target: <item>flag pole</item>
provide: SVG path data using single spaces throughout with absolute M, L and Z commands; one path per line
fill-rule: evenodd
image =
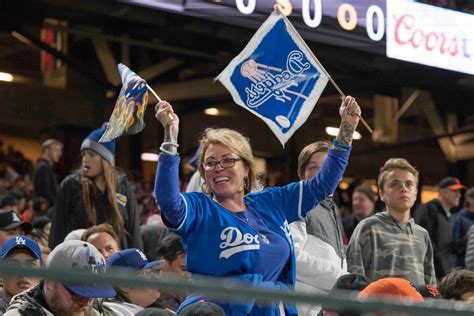
M 160 97 L 157 94 L 148 84 L 148 82 L 146 85 L 148 89 L 155 97 L 158 101 L 159 102 L 161 102 L 162 101 Z
M 310 53 L 311 55 L 317 63 L 319 67 L 323 70 L 325 74 L 328 78 L 331 83 L 342 97 L 345 97 L 345 95 L 340 88 L 332 78 L 331 76 L 320 62 L 306 43 L 299 33 L 285 15 L 278 4 L 274 4 L 274 9 L 280 13 L 283 17 L 285 21 L 287 26 L 292 30 Z M 358 115 L 361 121 L 367 130 L 371 133 L 373 133 L 372 129 L 364 119 L 361 115 Z
M 148 89 L 155 97 L 158 101 L 159 102 L 163 101 L 161 99 L 158 95 L 148 84 L 147 82 L 146 85 Z M 174 120 L 174 118 L 172 114 L 170 112 L 168 115 L 171 120 Z

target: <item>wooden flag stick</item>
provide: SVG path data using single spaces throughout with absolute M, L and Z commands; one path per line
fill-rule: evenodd
M 281 14 L 287 23 L 286 24 L 294 33 L 299 39 L 310 53 L 311 55 L 317 63 L 319 67 L 323 70 L 325 74 L 328 78 L 331 83 L 336 89 L 342 97 L 345 97 L 345 95 L 340 88 L 332 78 L 330 75 L 314 54 L 307 44 L 288 19 L 283 13 L 278 5 L 275 5 L 274 8 L 276 10 Z M 373 133 L 373 131 L 366 121 L 364 119 L 362 116 L 358 115 L 361 121 L 367 130 L 371 133 Z

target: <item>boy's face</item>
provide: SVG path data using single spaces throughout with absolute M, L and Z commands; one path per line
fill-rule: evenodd
M 35 286 L 39 283 L 39 279 L 32 278 L 28 277 L 4 276 L 3 279 L 4 290 L 10 297 L 19 294 L 25 290 Z M 26 267 L 40 267 L 40 260 L 33 256 L 29 250 L 23 249 L 12 250 L 7 256 L 6 259 L 11 262 Z
M 310 179 L 316 175 L 319 171 L 323 164 L 327 156 L 327 152 L 315 152 L 311 157 L 306 167 L 305 168 L 302 180 L 306 180 Z
M 399 212 L 404 212 L 409 211 L 415 202 L 417 194 L 417 182 L 415 176 L 409 171 L 399 169 L 395 169 L 387 174 L 383 188 L 381 188 L 380 193 L 381 200 L 385 202 L 388 210 Z
M 474 303 L 474 291 L 470 291 L 472 292 L 468 292 L 462 295 L 461 298 L 462 301 L 466 301 Z

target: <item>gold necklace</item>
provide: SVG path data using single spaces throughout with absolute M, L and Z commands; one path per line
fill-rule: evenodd
M 242 213 L 242 215 L 245 219 L 246 224 L 252 228 L 253 230 L 257 232 L 261 239 L 265 244 L 270 244 L 270 242 L 266 235 L 260 232 L 257 228 L 252 225 L 251 226 L 250 219 L 246 216 L 245 212 L 249 212 L 250 210 L 247 206 L 247 210 L 240 212 L 237 213 Z M 257 216 L 261 218 L 258 214 L 259 213 L 253 212 L 257 214 Z M 238 217 L 239 219 L 241 218 L 239 217 Z M 262 221 L 263 223 L 263 218 Z
M 266 244 L 270 244 L 270 242 L 266 235 L 261 233 L 260 232 L 257 228 L 252 225 L 251 224 L 249 219 L 246 215 L 245 212 L 251 211 L 250 210 L 250 209 L 244 202 L 244 210 L 239 212 L 234 212 L 229 210 L 225 207 L 213 196 L 212 199 L 213 200 L 221 206 L 227 210 L 240 220 L 247 224 L 250 227 L 256 232 L 262 241 Z M 239 216 L 235 214 L 238 213 L 242 213 L 242 215 L 245 220 L 244 220 Z M 257 212 L 253 212 L 261 219 L 263 223 L 264 222 L 263 220 Z

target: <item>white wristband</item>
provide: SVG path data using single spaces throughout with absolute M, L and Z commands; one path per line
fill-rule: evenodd
M 167 145 L 172 146 L 177 148 L 178 146 L 179 148 L 179 144 L 171 142 L 163 142 L 161 146 Z
M 163 146 L 162 146 L 158 149 L 160 149 L 160 151 L 169 155 L 179 156 L 178 155 L 178 153 L 174 153 L 163 148 Z

